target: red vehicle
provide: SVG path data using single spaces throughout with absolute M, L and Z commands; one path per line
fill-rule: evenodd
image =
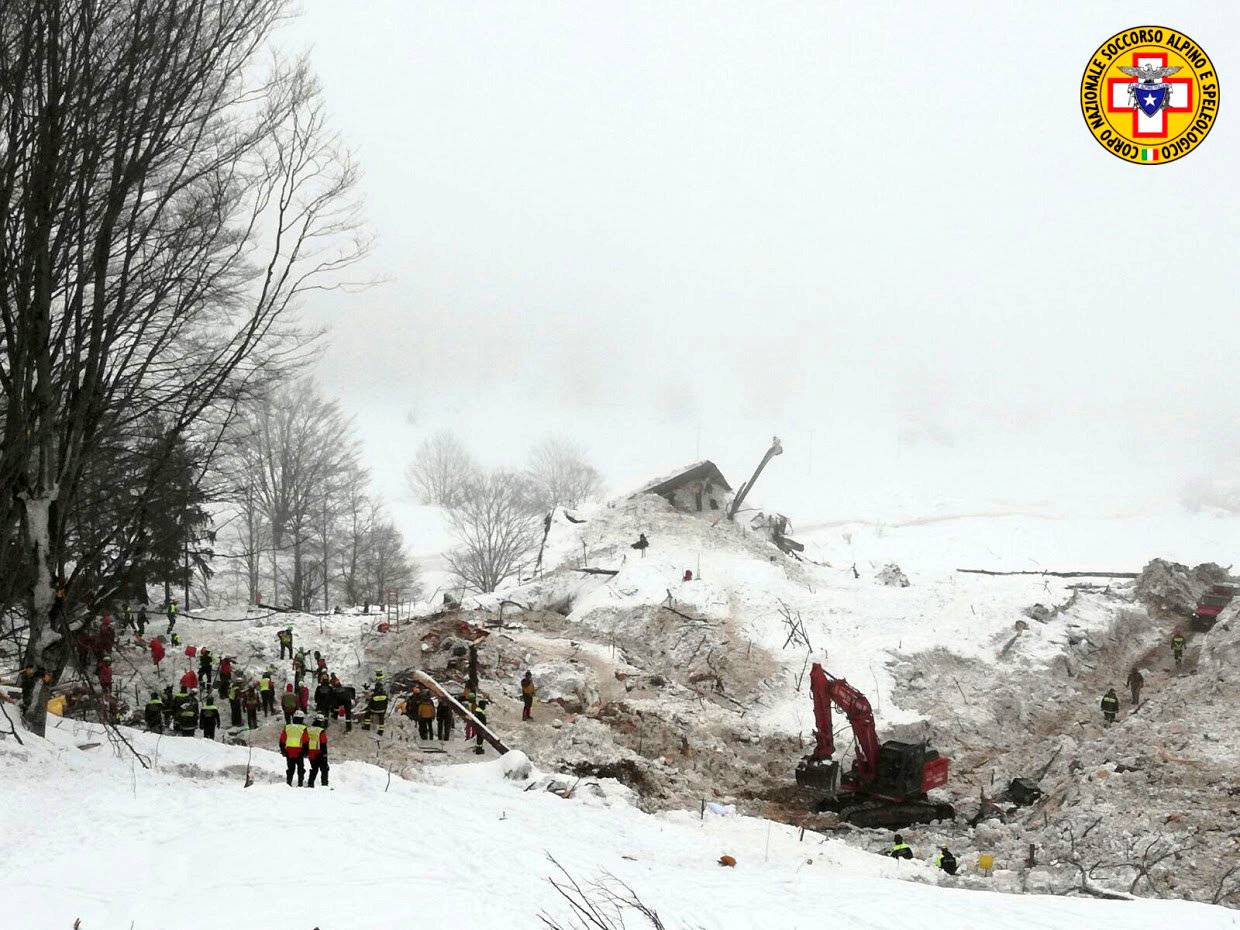
M 1208 630 L 1213 626 L 1222 610 L 1229 605 L 1236 595 L 1236 587 L 1228 584 L 1217 584 L 1212 586 L 1211 590 L 1200 598 L 1195 608 L 1192 624 L 1195 630 Z
M 810 671 L 810 686 L 814 704 L 816 745 L 814 751 L 802 760 L 796 771 L 796 783 L 819 810 L 834 810 L 843 821 L 866 827 L 893 827 L 955 817 L 953 806 L 928 800 L 927 792 L 948 783 L 949 760 L 923 743 L 879 742 L 869 699 L 843 679 L 830 676 L 816 662 Z M 853 732 L 855 753 L 852 767 L 845 773 L 835 755 L 832 703 L 847 716 Z

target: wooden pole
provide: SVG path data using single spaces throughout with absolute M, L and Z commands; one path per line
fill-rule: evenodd
M 442 700 L 446 700 L 453 711 L 461 718 L 475 727 L 485 741 L 501 755 L 507 753 L 509 749 L 487 726 L 478 721 L 477 717 L 460 703 L 441 685 L 425 672 L 418 670 L 412 670 L 413 677 L 434 693 Z

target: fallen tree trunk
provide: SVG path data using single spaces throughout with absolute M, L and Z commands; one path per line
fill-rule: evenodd
M 475 727 L 489 745 L 502 755 L 508 752 L 509 748 L 485 725 L 479 722 L 475 715 L 461 704 L 442 686 L 425 672 L 418 670 L 411 670 L 412 676 L 434 693 L 442 700 L 446 700 L 453 711 L 461 718 Z
M 589 574 L 615 576 L 619 574 L 618 570 L 605 569 L 601 568 L 575 568 L 572 570 L 579 572 Z
M 977 569 L 958 568 L 956 572 L 996 576 L 1016 576 L 1020 575 L 1033 576 L 1047 576 L 1069 578 L 1101 577 L 1135 579 L 1139 577 L 1141 573 L 1133 572 L 1077 571 L 1023 570 L 1017 571 L 1000 571 Z

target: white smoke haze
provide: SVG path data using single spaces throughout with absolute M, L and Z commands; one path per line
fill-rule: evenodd
M 766 474 L 757 496 L 807 521 L 1015 509 L 1106 514 L 1175 508 L 1202 497 L 1195 489 L 1237 473 L 1240 375 L 1237 370 L 1237 188 L 1229 174 L 1238 134 L 1225 100 L 1211 138 L 1187 159 L 1151 170 L 1124 165 L 1098 148 L 1082 124 L 1077 97 L 1082 67 L 1098 42 L 1131 21 L 1162 20 L 1201 40 L 1221 69 L 1240 58 L 1240 10 L 1214 3 L 1079 6 L 943 2 L 929 5 L 816 3 L 430 4 L 369 0 L 364 3 L 312 3 L 288 33 L 290 48 L 310 48 L 337 125 L 364 165 L 368 215 L 379 240 L 373 263 L 389 282 L 361 294 L 329 293 L 314 302 L 311 317 L 332 330 L 320 377 L 359 422 L 377 483 L 400 510 L 410 505 L 401 474 L 417 443 L 439 428 L 454 429 L 485 464 L 517 463 L 541 435 L 578 439 L 616 492 L 694 458 L 710 457 L 739 482 L 777 433 L 788 450 Z

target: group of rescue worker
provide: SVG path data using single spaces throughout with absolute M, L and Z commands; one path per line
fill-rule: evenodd
M 1100 705 L 1105 724 L 1109 725 L 1116 721 L 1121 706 L 1115 687 L 1110 687 L 1101 699 Z M 1140 697 L 1144 682 L 1144 677 L 1139 667 L 1134 666 L 1130 671 L 1125 683 L 1129 689 L 1132 707 L 1136 708 L 1140 703 Z M 1182 669 L 1186 640 L 1182 631 L 1176 630 L 1171 639 L 1171 650 L 1176 670 Z
M 958 868 L 958 862 L 947 846 L 943 846 L 933 859 L 933 865 L 950 875 L 955 875 Z M 901 834 L 895 834 L 893 838 L 893 845 L 883 854 L 892 858 L 913 860 L 914 856 L 913 850 L 904 840 Z

